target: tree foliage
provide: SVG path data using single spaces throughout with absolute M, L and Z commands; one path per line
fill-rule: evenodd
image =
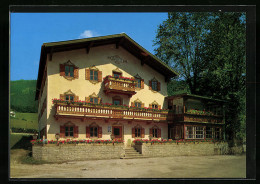
M 212 13 L 207 12 L 203 13 L 197 13 L 176 12 L 168 14 L 168 19 L 159 25 L 155 42 L 155 54 L 166 63 L 181 74 L 179 79 L 175 82 L 184 81 L 188 87 L 191 93 L 206 96 L 211 96 L 215 98 L 226 99 L 231 102 L 227 104 L 226 113 L 226 127 L 228 138 L 233 139 L 241 135 L 245 136 L 245 72 L 246 68 L 245 59 L 246 30 L 245 23 L 245 14 L 238 12 Z M 168 87 L 169 90 L 176 90 L 176 83 L 171 81 Z

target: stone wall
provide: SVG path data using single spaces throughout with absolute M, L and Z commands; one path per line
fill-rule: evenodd
M 153 144 L 149 143 L 137 144 L 134 146 L 136 150 L 143 154 L 144 156 L 153 157 L 174 156 L 195 156 L 214 155 L 235 154 L 239 154 L 243 153 L 243 148 L 237 148 L 239 147 L 233 148 L 229 148 L 227 143 L 211 143 L 206 142 L 202 143 L 177 143 L 162 143 L 164 144 L 156 143 Z
M 123 143 L 115 144 L 113 146 L 112 142 L 111 144 L 62 144 L 58 145 L 54 144 L 38 145 L 33 145 L 32 148 L 32 152 L 33 158 L 50 162 L 58 162 L 71 161 L 82 160 L 103 159 L 110 159 L 119 158 L 123 156 L 124 156 L 124 145 Z

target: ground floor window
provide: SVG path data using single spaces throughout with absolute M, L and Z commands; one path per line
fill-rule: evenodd
M 220 128 L 215 128 L 215 139 L 221 139 L 221 132 Z
M 73 137 L 74 135 L 74 127 L 72 126 L 65 126 L 65 136 L 68 137 Z
M 157 128 L 153 128 L 152 131 L 152 136 L 156 138 L 158 138 L 158 129 Z
M 184 127 L 186 128 L 186 138 L 189 139 L 203 139 L 204 137 L 204 127 L 200 126 L 188 126 Z
M 135 137 L 141 137 L 141 128 L 135 128 Z
M 173 139 L 182 139 L 183 137 L 183 126 L 174 126 L 174 127 L 170 129 L 170 138 Z
M 213 128 L 211 127 L 206 127 L 206 138 L 213 138 Z
M 98 127 L 90 127 L 90 137 L 98 137 Z

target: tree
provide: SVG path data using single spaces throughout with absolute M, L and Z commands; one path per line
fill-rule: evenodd
M 155 41 L 155 53 L 159 58 L 181 74 L 179 80 L 184 80 L 188 86 L 191 93 L 206 96 L 223 99 L 228 99 L 230 103 L 227 104 L 226 129 L 230 139 L 232 140 L 239 135 L 246 135 L 240 132 L 245 129 L 245 66 L 245 14 L 235 12 L 215 13 L 188 13 L 184 12 L 178 13 L 168 13 L 168 19 L 159 25 Z M 177 84 L 171 81 L 167 89 L 172 90 Z
M 202 62 L 201 53 L 204 43 L 205 36 L 208 32 L 207 26 L 211 20 L 210 13 L 185 13 L 175 12 L 168 14 L 168 19 L 161 24 L 158 29 L 154 45 L 158 46 L 155 50 L 155 55 L 157 56 L 167 64 L 180 73 L 180 78 L 184 80 L 187 84 L 191 92 L 191 93 L 197 94 L 198 85 L 198 81 L 200 74 L 203 70 L 201 63 Z

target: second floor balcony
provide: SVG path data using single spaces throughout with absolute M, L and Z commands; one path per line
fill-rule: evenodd
M 62 116 L 70 117 L 89 118 L 108 118 L 122 120 L 129 120 L 160 121 L 166 121 L 167 119 L 168 111 L 166 110 L 161 110 L 149 109 L 130 107 L 126 106 L 122 106 L 98 104 L 87 104 L 83 102 L 82 104 L 75 103 L 73 104 L 68 104 L 65 102 L 54 102 L 55 108 L 55 117 L 58 118 Z
M 176 106 L 176 109 L 169 111 L 168 118 L 168 120 L 175 122 L 186 122 L 205 123 L 214 123 L 220 124 L 224 123 L 224 118 L 223 114 L 219 113 L 215 113 L 208 111 L 202 110 L 198 110 L 192 109 L 188 110 L 184 107 L 186 106 Z
M 106 76 L 104 79 L 104 91 L 106 94 L 111 93 L 124 94 L 129 96 L 130 97 L 135 94 L 136 94 L 135 87 L 136 83 L 135 79 L 123 77 L 118 77 Z

